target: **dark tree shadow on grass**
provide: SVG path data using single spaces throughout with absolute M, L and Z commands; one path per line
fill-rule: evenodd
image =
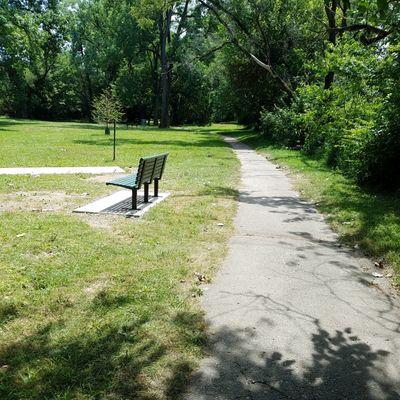
M 310 338 L 312 345 L 311 364 L 304 366 L 301 360 L 293 359 L 279 352 L 265 353 L 260 348 L 257 352 L 250 346 L 254 335 L 238 330 L 223 328 L 212 336 L 210 352 L 212 356 L 207 373 L 199 372 L 193 376 L 191 393 L 184 396 L 185 399 L 208 399 L 231 400 L 235 399 L 268 400 L 306 399 L 311 400 L 373 400 L 377 399 L 400 400 L 400 388 L 397 381 L 391 381 L 381 368 L 389 353 L 382 350 L 376 350 L 353 334 L 351 328 L 329 332 L 321 327 L 318 321 L 315 321 L 316 331 Z
M 156 391 L 165 393 L 165 398 L 175 400 L 186 385 L 194 364 L 189 358 L 178 353 L 175 361 L 166 354 L 174 350 L 143 333 L 142 326 L 150 321 L 148 316 L 134 322 L 109 326 L 99 324 L 98 329 L 92 327 L 65 338 L 61 335 L 69 335 L 68 327 L 63 320 L 48 324 L 33 334 L 15 340 L 11 345 L 0 347 L 0 398 L 6 400 L 35 399 L 119 399 L 152 400 L 159 398 L 153 394 L 151 384 L 142 376 L 161 362 L 161 373 L 172 371 L 174 377 L 172 386 L 169 381 L 167 387 L 158 387 Z M 199 312 L 178 314 L 174 321 L 177 333 L 182 341 L 200 348 L 205 344 L 204 330 L 201 329 L 203 321 Z M 101 316 L 131 302 L 132 298 L 128 296 L 112 295 L 101 291 L 93 300 L 93 312 Z
M 157 127 L 153 126 L 149 126 L 131 125 L 127 128 L 126 124 L 117 124 L 117 131 L 130 132 L 141 132 L 145 133 L 149 131 L 156 132 L 196 132 L 199 130 L 187 128 L 173 128 L 161 129 Z M 97 131 L 104 136 L 104 130 L 107 125 L 92 123 L 80 123 L 78 122 L 74 124 L 69 124 L 65 123 L 58 125 L 47 125 L 47 127 L 52 128 L 58 129 L 62 128 L 69 129 L 77 129 L 81 130 L 83 129 Z M 112 125 L 109 125 L 110 129 L 112 130 Z
M 160 138 L 160 140 L 155 139 L 147 140 L 140 139 L 136 138 L 129 139 L 125 138 L 117 138 L 117 146 L 130 145 L 149 145 L 162 147 L 164 148 L 168 146 L 177 147 L 184 147 L 189 149 L 191 147 L 207 147 L 211 148 L 216 147 L 229 147 L 229 145 L 220 140 L 216 136 L 215 138 L 207 136 L 208 137 L 203 137 L 199 135 L 199 139 L 190 141 L 186 140 L 170 139 L 166 139 Z M 113 140 L 112 138 L 101 138 L 96 136 L 96 138 L 90 139 L 77 139 L 73 141 L 75 144 L 79 144 L 93 146 L 101 146 L 105 147 L 111 145 Z
M 0 326 L 5 323 L 17 317 L 18 315 L 18 305 L 12 302 L 8 302 L 0 301 Z
M 13 127 L 21 125 L 28 125 L 33 123 L 33 121 L 26 120 L 22 119 L 20 120 L 16 119 L 10 120 L 4 119 L 0 119 L 0 130 L 2 130 L 9 131 L 8 127 Z
M 1 349 L 0 356 L 1 365 L 7 365 L 7 369 L 1 372 L 0 381 L 0 398 L 9 400 L 13 399 L 98 398 L 103 397 L 119 399 L 148 399 L 144 394 L 144 389 L 138 378 L 143 370 L 164 355 L 166 348 L 150 339 L 139 340 L 137 333 L 139 327 L 144 321 L 138 324 L 106 329 L 95 335 L 83 332 L 75 338 L 70 340 L 61 340 L 55 343 L 52 339 L 53 330 L 57 327 L 57 323 L 48 325 L 33 335 L 16 342 L 5 348 Z
M 205 332 L 205 326 L 203 317 L 200 313 L 188 312 L 180 312 L 174 320 L 174 324 L 179 333 L 183 335 L 185 343 L 191 348 L 204 349 L 207 344 L 207 340 Z M 180 359 L 172 366 L 171 377 L 167 383 L 166 392 L 166 398 L 169 400 L 176 400 L 181 397 L 182 393 L 186 390 L 188 382 L 193 372 L 194 364 L 188 360 Z
M 239 194 L 238 190 L 234 189 L 230 187 L 221 186 L 217 186 L 207 185 L 206 183 L 205 187 L 196 195 L 205 196 L 214 196 L 220 198 L 237 199 Z

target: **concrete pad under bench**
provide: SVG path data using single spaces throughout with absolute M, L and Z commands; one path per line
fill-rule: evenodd
M 12 168 L 0 168 L 0 175 L 35 175 L 72 174 L 89 174 L 98 175 L 105 174 L 124 173 L 125 171 L 119 167 L 112 166 L 114 167 L 34 167 Z
M 122 215 L 128 217 L 140 217 L 150 209 L 170 196 L 170 193 L 159 193 L 159 197 L 156 198 L 152 197 L 149 198 L 149 203 L 143 203 L 143 194 L 138 194 L 138 210 L 131 210 L 132 202 L 132 193 L 128 190 L 121 190 L 108 196 L 95 201 L 89 204 L 74 210 L 75 213 L 102 214 L 113 214 Z

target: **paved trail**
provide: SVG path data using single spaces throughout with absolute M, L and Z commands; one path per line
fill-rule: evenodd
M 184 398 L 188 400 L 216 399 L 249 399 L 253 400 L 306 399 L 337 400 L 400 399 L 400 302 L 386 286 L 383 279 L 377 280 L 379 287 L 372 286 L 371 262 L 357 257 L 352 251 L 338 246 L 336 237 L 313 206 L 300 200 L 297 193 L 292 190 L 288 177 L 263 157 L 233 139 L 227 139 L 232 145 L 242 164 L 242 178 L 235 236 L 231 239 L 229 255 L 220 273 L 203 298 L 203 304 L 209 324 L 211 343 L 209 355 L 195 374 L 189 391 Z

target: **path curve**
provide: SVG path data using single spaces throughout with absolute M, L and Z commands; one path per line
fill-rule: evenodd
M 300 399 L 338 400 L 400 399 L 400 301 L 384 284 L 383 280 L 377 280 L 379 287 L 373 284 L 371 261 L 359 258 L 353 252 L 338 245 L 337 238 L 314 207 L 300 199 L 284 172 L 251 149 L 232 138 L 227 138 L 241 162 L 242 183 L 240 189 L 238 214 L 235 221 L 236 232 L 230 243 L 229 254 L 214 283 L 210 285 L 202 300 L 208 323 L 211 343 L 208 356 L 194 375 L 189 391 L 183 398 L 190 400 L 245 399 L 257 400 Z

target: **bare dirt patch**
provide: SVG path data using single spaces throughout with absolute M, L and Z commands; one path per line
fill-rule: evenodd
M 83 291 L 85 295 L 92 299 L 101 292 L 105 290 L 110 287 L 111 283 L 108 279 L 104 277 L 99 279 L 94 282 L 93 282 L 88 286 L 83 289 Z
M 22 192 L 0 194 L 0 212 L 62 212 L 71 213 L 77 206 L 81 205 L 85 200 L 89 201 L 90 197 L 89 193 L 75 194 L 68 194 L 64 192 L 52 192 L 42 191 Z M 94 228 L 103 229 L 111 229 L 117 218 L 121 218 L 120 216 L 104 215 L 77 214 L 77 217 L 84 220 L 87 224 Z
M 78 194 L 68 194 L 64 192 L 53 192 L 36 191 L 32 192 L 17 192 L 4 194 L 0 194 L 0 212 L 26 211 L 30 212 L 34 211 L 41 212 L 61 211 L 70 210 L 79 203 L 82 199 L 87 197 L 86 193 L 80 195 Z

